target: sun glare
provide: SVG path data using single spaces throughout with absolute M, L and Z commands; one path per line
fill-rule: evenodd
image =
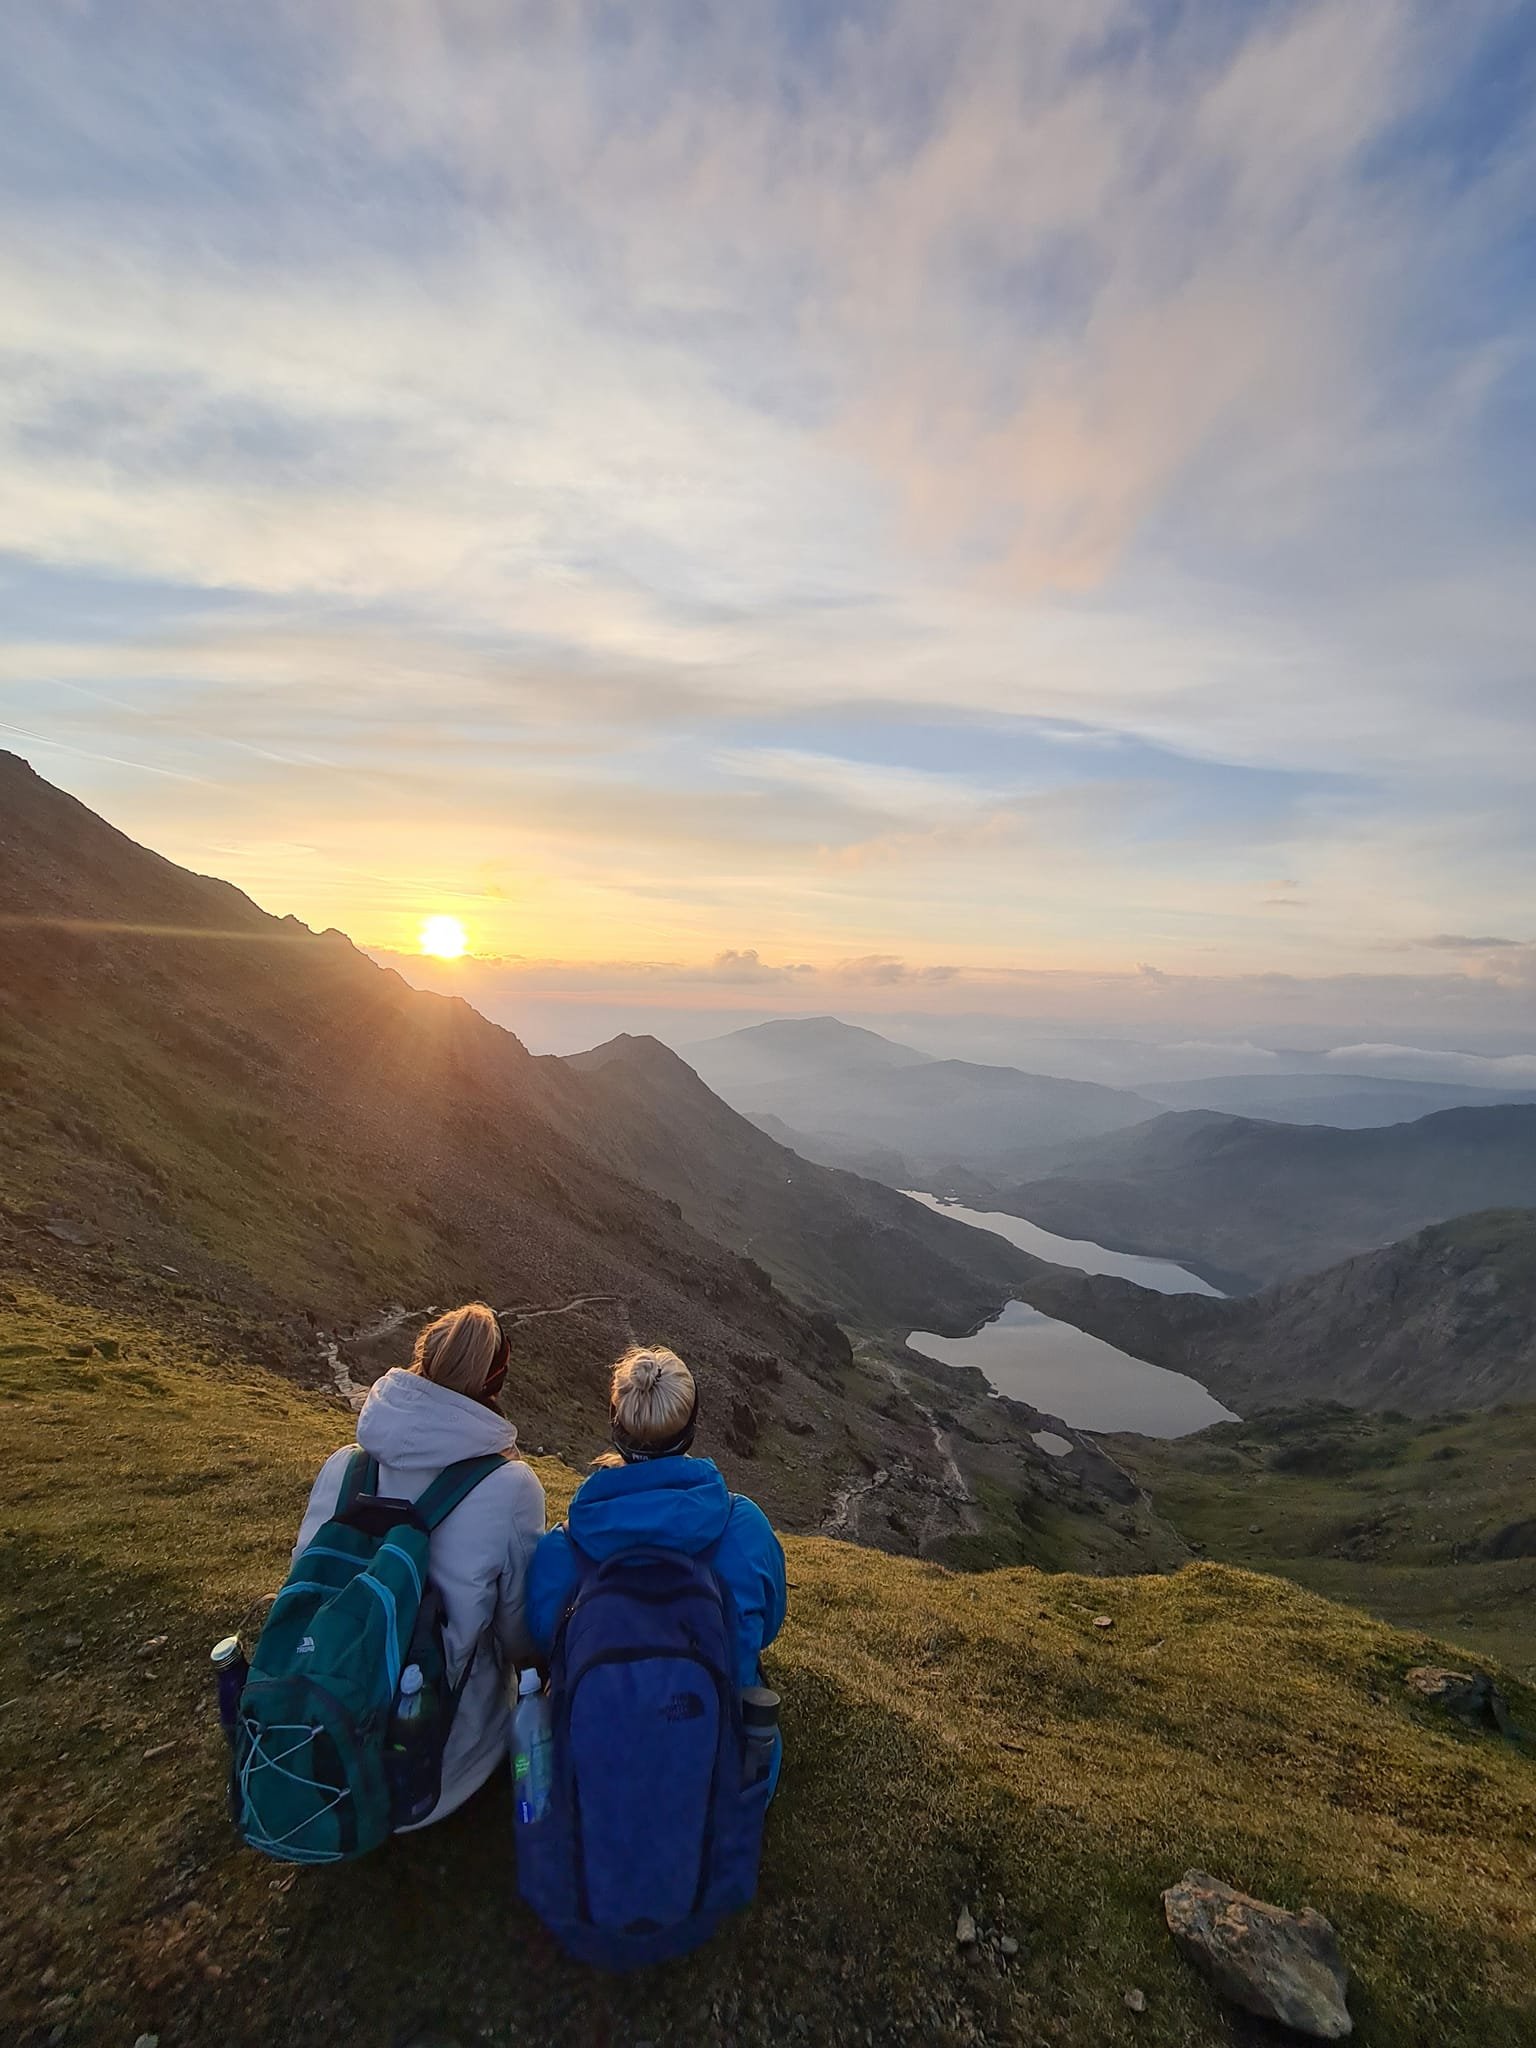
M 456 918 L 445 915 L 433 915 L 424 920 L 420 929 L 419 944 L 421 953 L 444 959 L 460 958 L 467 949 L 467 937 L 464 927 Z

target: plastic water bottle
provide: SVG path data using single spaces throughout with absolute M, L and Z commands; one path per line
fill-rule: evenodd
M 436 1694 L 425 1682 L 420 1667 L 412 1662 L 402 1672 L 386 1748 L 386 1774 L 390 1791 L 392 1824 L 398 1827 L 425 1821 L 439 1800 L 441 1789 L 441 1760 L 436 1739 Z
M 538 1671 L 531 1667 L 521 1674 L 513 1723 L 513 1765 L 516 1818 L 521 1825 L 541 1820 L 548 1809 L 552 1783 L 552 1736 L 550 1703 Z
M 238 1713 L 238 1703 L 248 1675 L 248 1665 L 238 1635 L 230 1635 L 217 1642 L 211 1653 L 211 1661 L 216 1677 L 219 1721 L 227 1740 L 233 1745 Z
M 743 1782 L 748 1788 L 759 1784 L 770 1775 L 776 1744 L 781 1696 L 768 1687 L 756 1685 L 742 1689 L 741 1703 L 745 1745 Z

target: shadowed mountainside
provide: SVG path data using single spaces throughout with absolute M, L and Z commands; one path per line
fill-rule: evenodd
M 1055 1149 L 1158 1115 L 1158 1103 L 1124 1090 L 959 1060 L 932 1058 L 833 1017 L 758 1025 L 684 1048 L 684 1057 L 711 1087 L 749 1118 L 776 1120 L 828 1164 L 861 1167 L 881 1163 L 891 1180 L 913 1184 L 959 1160 L 978 1172 L 1025 1175 Z
M 1512 1209 L 1463 1217 L 1294 1282 L 1237 1299 L 1155 1294 L 1116 1278 L 1082 1284 L 1054 1269 L 1030 1294 L 1039 1307 L 1156 1363 L 1193 1376 L 1240 1413 L 1328 1398 L 1361 1408 L 1422 1414 L 1536 1399 L 1536 1211 Z
M 1064 1236 L 1088 1236 L 1117 1249 L 1173 1259 L 1233 1293 L 1314 1272 L 1359 1252 L 1376 1249 L 1445 1219 L 1489 1208 L 1536 1205 L 1536 1104 L 1442 1110 L 1407 1124 L 1352 1130 L 1265 1122 L 1198 1110 L 1176 1112 L 1083 1146 L 1047 1176 L 1001 1190 L 962 1175 L 965 1199 L 1020 1215 Z
M 1536 1090 L 1515 1088 L 1506 1092 L 1473 1085 L 1395 1079 L 1338 1072 L 1259 1074 L 1180 1080 L 1143 1084 L 1145 1092 L 1171 1109 L 1209 1109 L 1236 1116 L 1299 1124 L 1319 1124 L 1341 1128 L 1369 1128 L 1413 1121 L 1440 1110 L 1455 1107 L 1490 1107 L 1502 1102 L 1536 1103 Z

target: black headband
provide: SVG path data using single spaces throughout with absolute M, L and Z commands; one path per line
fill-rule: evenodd
M 695 1382 L 692 1404 L 684 1425 L 673 1438 L 661 1444 L 643 1443 L 628 1436 L 615 1417 L 611 1415 L 611 1442 L 626 1463 L 643 1462 L 686 1453 L 694 1441 L 699 1413 L 699 1393 Z

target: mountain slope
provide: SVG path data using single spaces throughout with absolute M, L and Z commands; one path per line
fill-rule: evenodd
M 956 1484 L 947 1428 L 893 1356 L 854 1354 L 833 1318 L 960 1328 L 992 1312 L 1036 1261 L 929 1216 L 897 1195 L 812 1168 L 776 1187 L 782 1154 L 664 1053 L 621 1102 L 616 1076 L 540 1058 L 461 1002 L 412 990 L 342 938 L 269 917 L 227 884 L 193 876 L 137 846 L 9 756 L 0 755 L 0 1116 L 0 1270 L 64 1280 L 85 1298 L 147 1300 L 197 1323 L 215 1349 L 235 1330 L 287 1369 L 320 1376 L 315 1327 L 346 1333 L 338 1363 L 360 1382 L 406 1355 L 414 1322 L 432 1305 L 477 1295 L 520 1310 L 509 1399 L 527 1438 L 590 1456 L 605 1434 L 607 1365 L 629 1341 L 671 1341 L 702 1371 L 726 1470 L 790 1525 L 815 1528 L 883 1477 L 860 1534 L 912 1550 L 963 1537 L 989 1562 L 1044 1556 L 1126 1566 L 1178 1552 L 1144 1516 L 1103 1517 L 1104 1496 L 1055 1469 L 1029 1438 L 1030 1413 L 989 1402 L 974 1376 L 947 1375 L 941 1401 L 978 1415 L 967 1465 L 994 1490 L 983 1510 Z M 740 1256 L 761 1227 L 811 1305 L 788 1298 L 760 1260 Z M 686 1165 L 688 1204 L 658 1188 L 667 1155 Z
M 1339 1073 L 1279 1073 L 1181 1080 L 1144 1084 L 1142 1091 L 1172 1109 L 1210 1109 L 1231 1115 L 1293 1123 L 1315 1123 L 1341 1128 L 1368 1128 L 1412 1121 L 1442 1109 L 1457 1107 L 1491 1107 L 1500 1102 L 1536 1103 L 1536 1090 L 1514 1090 L 1503 1093 L 1480 1087 Z
M 944 1331 L 958 1335 L 989 1319 L 1010 1298 L 1049 1284 L 1059 1271 L 991 1234 L 932 1211 L 887 1187 L 813 1164 L 781 1146 L 721 1101 L 678 1056 L 652 1038 L 623 1036 L 569 1061 L 581 1076 L 608 1161 L 768 1272 L 791 1294 L 810 1303 L 837 1301 L 842 1318 L 867 1333 L 856 1344 L 844 1391 L 883 1416 L 892 1434 L 891 1452 L 846 1490 L 838 1530 L 900 1549 L 913 1547 L 961 1564 L 1080 1559 L 1126 1569 L 1131 1557 L 1164 1563 L 1181 1552 L 1091 1440 L 1081 1439 L 1067 1462 L 1050 1458 L 1031 1435 L 1047 1419 L 1020 1403 L 997 1399 L 976 1370 L 955 1371 L 904 1349 L 906 1333 L 922 1324 L 923 1303 L 936 1305 Z
M 1120 1279 L 1075 1280 L 1056 1269 L 1029 1293 L 1036 1305 L 1152 1362 L 1193 1376 L 1240 1414 L 1327 1398 L 1362 1408 L 1418 1414 L 1536 1400 L 1536 1210 L 1486 1212 L 1431 1227 L 1400 1243 L 1350 1259 L 1317 1274 L 1238 1299 L 1155 1295 Z
M 765 1667 L 784 1699 L 787 1768 L 769 1823 L 758 1903 L 690 1959 L 617 1985 L 563 1963 L 516 1896 L 507 1787 L 497 1784 L 450 1820 L 349 1867 L 283 1873 L 236 1846 L 225 1815 L 206 1649 L 280 1578 L 312 1471 L 345 1434 L 344 1417 L 236 1358 L 208 1368 L 173 1330 L 35 1300 L 12 1306 L 20 1335 L 0 1364 L 9 1486 L 0 1562 L 0 1793 L 12 1850 L 0 1951 L 0 2036 L 40 2048 L 62 2024 L 69 2042 L 285 2044 L 587 2048 L 594 2042 L 782 2048 L 785 2042 L 974 2048 L 1049 2041 L 1057 2048 L 1226 2048 L 1251 2034 L 1180 1959 L 1164 1927 L 1158 1893 L 1192 1864 L 1292 1908 L 1309 1903 L 1333 1920 L 1350 1967 L 1358 2048 L 1527 2048 L 1536 2022 L 1536 1769 L 1517 1745 L 1439 1722 L 1402 1687 L 1406 1666 L 1464 1661 L 1456 1646 L 1388 1628 L 1274 1579 L 1212 1565 L 1123 1582 L 1015 1571 L 968 1577 L 828 1541 L 788 1538 L 790 1618 Z M 982 1926 L 977 1959 L 957 1955 L 953 1931 L 963 1902 Z M 575 1475 L 540 1460 L 552 1515 L 561 1514 Z M 1517 1717 L 1536 1721 L 1536 1696 L 1509 1685 Z
M 817 1148 L 818 1155 L 838 1163 L 896 1155 L 895 1171 L 922 1182 L 955 1163 L 983 1172 L 1023 1174 L 1033 1170 L 1042 1151 L 1157 1116 L 1159 1104 L 1126 1091 L 959 1060 L 935 1060 L 834 1019 L 783 1020 L 689 1047 L 685 1055 L 698 1074 L 745 1115 L 776 1118 Z
M 1536 1104 L 1443 1110 L 1408 1124 L 1359 1131 L 1264 1122 L 1199 1110 L 1173 1113 L 1080 1147 L 1070 1168 L 996 1193 L 995 1205 L 1066 1236 L 1086 1236 L 1120 1249 L 1173 1259 L 1236 1291 L 1312 1272 L 1358 1252 L 1374 1249 L 1450 1217 L 1486 1208 L 1536 1205 Z
M 801 1299 L 833 1305 L 844 1318 L 905 1335 L 927 1305 L 937 1304 L 957 1334 L 995 1312 L 1016 1288 L 1042 1274 L 1044 1263 L 992 1236 L 943 1217 L 883 1185 L 808 1162 L 721 1101 L 680 1057 L 652 1038 L 624 1035 L 566 1061 L 582 1075 L 606 1152 L 628 1177 L 678 1203 L 688 1221 L 762 1264 Z
M 1119 1434 L 1105 1441 L 1184 1535 L 1215 1561 L 1286 1576 L 1316 1592 L 1366 1608 L 1391 1623 L 1446 1634 L 1536 1682 L 1536 1403 L 1412 1419 L 1322 1402 L 1301 1409 L 1270 1412 L 1165 1442 Z

